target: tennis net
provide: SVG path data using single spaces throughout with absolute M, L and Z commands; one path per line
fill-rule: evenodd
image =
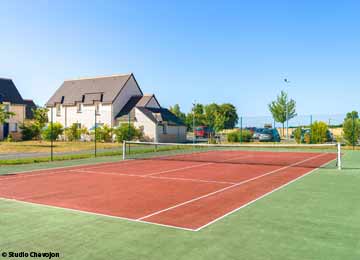
M 185 143 L 163 143 L 149 142 L 123 141 L 123 159 L 159 160 L 166 161 L 185 161 L 230 164 L 263 165 L 290 166 L 308 167 L 315 168 L 324 167 L 333 168 L 337 166 L 341 170 L 341 148 L 340 144 L 314 144 L 310 145 L 300 144 L 225 144 Z

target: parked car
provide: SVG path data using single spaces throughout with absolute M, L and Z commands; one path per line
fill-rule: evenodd
M 200 138 L 207 138 L 212 134 L 215 132 L 213 131 L 208 127 L 206 126 L 197 126 L 194 131 L 195 137 Z
M 259 137 L 262 132 L 264 129 L 265 128 L 256 128 L 253 134 L 253 139 L 255 140 L 259 140 Z
M 270 128 L 264 128 L 259 135 L 259 141 L 263 142 L 267 141 L 268 142 L 280 142 L 280 136 L 277 130 L 278 129 Z

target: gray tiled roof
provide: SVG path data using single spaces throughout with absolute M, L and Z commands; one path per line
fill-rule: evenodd
M 24 104 L 24 101 L 16 87 L 11 79 L 0 78 L 0 102 L 9 102 L 15 104 Z
M 84 97 L 84 104 L 91 104 L 95 101 L 101 101 L 104 103 L 112 103 L 117 96 L 130 78 L 133 77 L 133 74 L 127 74 L 123 75 L 118 75 L 103 77 L 90 78 L 75 80 L 66 80 L 49 100 L 46 105 L 49 106 L 53 106 L 57 103 L 61 103 L 63 96 L 64 98 L 62 105 L 75 105 L 76 102 L 82 102 Z
M 169 125 L 172 125 L 185 126 L 184 122 L 183 122 L 175 115 L 172 112 L 165 108 L 158 108 L 140 107 L 136 107 L 151 120 L 155 123 L 168 122 Z

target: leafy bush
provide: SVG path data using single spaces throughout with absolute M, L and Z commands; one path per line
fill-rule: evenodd
M 83 128 L 79 127 L 79 124 L 73 123 L 69 128 L 65 129 L 65 135 L 68 141 L 76 141 L 80 140 L 82 134 L 86 134 L 88 132 L 86 128 Z
M 328 125 L 324 122 L 320 121 L 316 121 L 312 124 L 311 129 L 311 143 L 315 144 L 319 144 L 324 143 L 328 140 Z
M 136 127 L 132 124 L 128 125 L 130 124 L 124 123 L 126 124 L 122 124 L 117 128 L 115 129 L 116 141 L 118 142 L 122 142 L 125 140 L 132 140 L 141 139 L 143 135 L 142 131 L 140 129 L 134 128 Z
M 239 142 L 239 133 L 240 135 L 239 131 L 231 131 L 233 132 L 229 132 L 227 135 L 227 141 L 232 143 L 235 142 Z
M 303 130 L 301 127 L 299 127 L 294 130 L 294 135 L 295 141 L 299 144 L 303 142 L 302 138 Z
M 112 140 L 112 136 L 114 129 L 105 124 L 106 125 L 100 126 L 99 125 L 96 129 L 96 139 L 97 141 L 106 142 L 111 142 Z
M 355 145 L 358 141 L 360 137 L 360 120 L 356 118 L 346 118 L 343 125 L 343 136 L 345 140 L 348 145 Z
M 239 141 L 245 142 L 249 142 L 251 140 L 252 136 L 251 132 L 249 130 L 245 130 L 239 131 L 241 130 L 235 130 L 237 131 L 233 131 L 227 134 L 227 141 L 230 142 L 241 142 Z
M 22 140 L 27 141 L 25 140 L 30 140 L 37 139 L 40 137 L 41 133 L 41 128 L 38 123 L 32 122 L 26 122 L 22 124 L 18 127 L 21 129 L 22 136 Z
M 43 139 L 48 141 L 52 140 L 56 140 L 59 136 L 63 134 L 64 130 L 63 126 L 61 124 L 56 122 L 57 123 L 53 123 L 53 128 L 51 124 L 50 124 L 44 129 L 42 133 L 42 137 Z

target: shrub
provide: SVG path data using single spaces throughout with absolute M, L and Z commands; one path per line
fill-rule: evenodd
M 301 127 L 299 127 L 294 130 L 294 135 L 295 141 L 299 144 L 303 142 L 302 138 L 303 130 Z
M 22 140 L 27 141 L 25 140 L 30 140 L 37 139 L 40 137 L 41 133 L 41 128 L 38 123 L 32 122 L 26 122 L 22 124 L 18 127 L 21 129 L 22 136 Z
M 230 142 L 241 142 L 239 141 L 245 142 L 249 142 L 251 140 L 252 136 L 251 132 L 249 130 L 245 130 L 239 131 L 241 130 L 235 130 L 237 131 L 233 131 L 229 133 L 228 133 L 227 137 L 227 141 Z
M 112 140 L 112 134 L 114 130 L 114 129 L 105 124 L 106 125 L 100 126 L 99 125 L 96 129 L 96 139 L 97 141 L 106 142 L 111 142 Z
M 118 142 L 122 142 L 125 140 L 132 140 L 141 139 L 143 135 L 142 131 L 140 129 L 134 128 L 136 127 L 132 124 L 124 123 L 126 124 L 122 124 L 117 128 L 115 129 L 116 141 Z
M 350 118 L 346 118 L 343 125 L 343 136 L 345 140 L 348 145 L 355 145 L 358 141 L 360 137 L 360 120 L 355 118 L 354 119 Z
M 319 144 L 324 143 L 328 140 L 328 125 L 324 122 L 320 121 L 316 121 L 312 124 L 311 129 L 311 143 L 315 144 Z
M 239 131 L 231 131 L 233 132 L 229 132 L 227 135 L 227 141 L 232 143 L 233 142 L 239 142 Z
M 56 122 L 57 123 L 53 123 L 53 128 L 51 124 L 47 124 L 49 125 L 44 129 L 42 133 L 42 137 L 43 139 L 48 141 L 52 140 L 56 140 L 59 136 L 63 134 L 64 130 L 62 125 L 61 124 Z
M 81 136 L 82 134 L 86 134 L 88 132 L 86 128 L 82 128 L 78 126 L 80 125 L 76 123 L 73 123 L 69 128 L 65 129 L 65 135 L 68 141 L 77 141 L 81 139 Z

